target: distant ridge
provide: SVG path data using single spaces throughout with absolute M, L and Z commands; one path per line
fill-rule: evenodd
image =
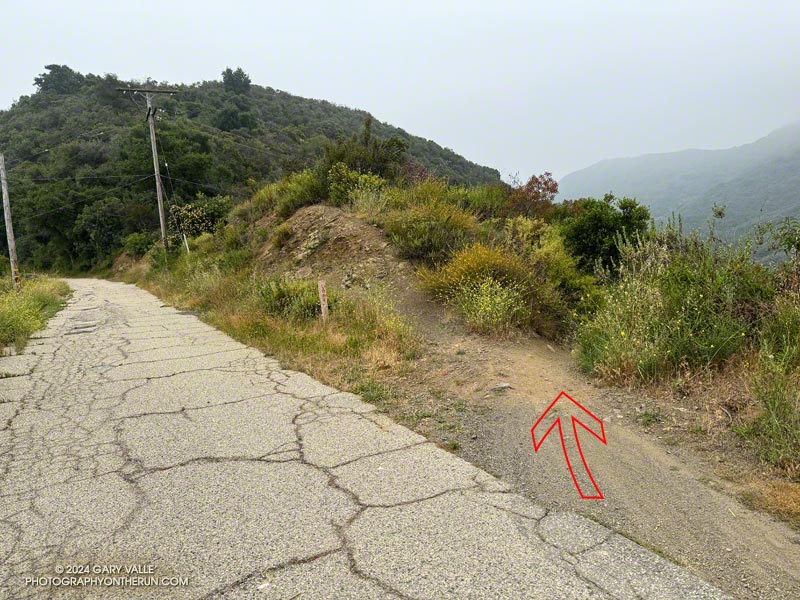
M 648 206 L 656 219 L 664 219 L 675 213 L 681 215 L 685 227 L 702 230 L 711 216 L 713 205 L 726 206 L 725 217 L 717 226 L 717 231 L 729 237 L 738 237 L 748 232 L 759 222 L 774 221 L 787 216 L 800 216 L 800 121 L 781 128 L 754 142 L 722 150 L 689 149 L 677 152 L 650 154 L 636 157 L 608 159 L 567 175 L 559 181 L 560 198 L 599 197 L 610 191 L 619 196 L 635 197 Z

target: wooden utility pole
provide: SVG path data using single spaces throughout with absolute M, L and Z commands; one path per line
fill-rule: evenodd
M 9 195 L 8 192 L 7 179 L 4 156 L 1 152 L 0 155 L 0 187 L 2 187 L 2 197 L 9 254 L 11 269 L 11 274 L 14 290 L 19 290 L 20 277 L 12 221 Z
M 154 112 L 152 104 L 152 97 L 151 93 L 145 93 L 148 111 L 147 118 L 149 126 L 151 146 L 152 151 L 157 194 L 157 199 L 159 214 L 162 243 L 165 249 L 168 247 L 167 236 L 166 218 L 163 200 L 163 191 L 158 159 L 154 117 Z
M 147 117 L 150 134 L 151 147 L 153 158 L 154 169 L 161 233 L 161 240 L 165 250 L 168 246 L 167 235 L 167 226 L 163 200 L 163 185 L 160 174 L 155 128 L 155 110 L 152 102 L 153 94 L 161 93 L 174 94 L 179 90 L 161 90 L 130 88 L 117 88 L 118 91 L 144 94 L 147 105 Z

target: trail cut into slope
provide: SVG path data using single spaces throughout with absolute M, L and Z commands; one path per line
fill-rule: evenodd
M 421 408 L 412 426 L 435 439 L 437 427 L 460 430 L 460 454 L 515 486 L 517 490 L 555 509 L 575 510 L 610 526 L 681 563 L 738 598 L 783 598 L 800 595 L 800 536 L 787 525 L 745 506 L 736 497 L 753 477 L 761 477 L 752 463 L 738 461 L 735 435 L 705 445 L 692 443 L 685 433 L 700 414 L 711 413 L 708 406 L 658 406 L 644 394 L 598 387 L 577 371 L 568 352 L 550 341 L 527 336 L 497 341 L 472 334 L 450 310 L 437 303 L 421 289 L 413 265 L 402 259 L 382 231 L 342 209 L 320 205 L 300 209 L 281 226 L 289 231 L 280 243 L 265 242 L 255 267 L 265 273 L 326 280 L 329 285 L 362 293 L 381 288 L 431 349 L 397 385 L 408 390 L 435 390 L 441 397 L 458 398 L 463 407 L 457 422 L 438 423 Z M 600 501 L 581 501 L 570 478 L 558 439 L 549 440 L 536 456 L 533 451 L 529 430 L 537 417 L 563 389 L 606 422 L 607 447 L 587 435 L 581 438 L 587 461 L 606 499 Z M 643 427 L 648 410 L 658 415 L 659 426 Z

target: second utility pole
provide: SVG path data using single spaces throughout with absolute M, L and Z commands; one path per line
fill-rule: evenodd
M 2 197 L 7 237 L 12 279 L 14 290 L 19 290 L 19 285 L 20 277 L 12 222 L 9 196 L 8 192 L 6 170 L 5 166 L 4 155 L 0 152 L 0 186 L 2 189 Z
M 163 196 L 163 185 L 160 174 L 155 128 L 155 110 L 152 103 L 152 95 L 156 93 L 166 93 L 172 95 L 179 90 L 163 90 L 128 88 L 117 88 L 119 91 L 137 93 L 143 93 L 147 103 L 147 117 L 149 128 L 151 145 L 156 183 L 157 198 L 161 232 L 161 241 L 166 250 L 168 246 L 166 217 L 164 209 Z

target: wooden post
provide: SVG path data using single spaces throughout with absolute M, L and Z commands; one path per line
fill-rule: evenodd
M 14 290 L 18 290 L 20 278 L 19 271 L 11 213 L 10 202 L 8 191 L 4 155 L 0 152 L 0 187 L 2 187 L 2 197 L 9 254 L 11 269 L 11 274 Z
M 185 233 L 182 233 L 182 235 L 185 246 L 188 255 L 189 253 L 190 255 L 190 249 L 188 243 L 187 237 Z
M 318 280 L 318 287 L 320 303 L 321 311 L 321 318 L 323 322 L 327 321 L 328 315 L 328 303 L 326 287 L 324 280 Z

